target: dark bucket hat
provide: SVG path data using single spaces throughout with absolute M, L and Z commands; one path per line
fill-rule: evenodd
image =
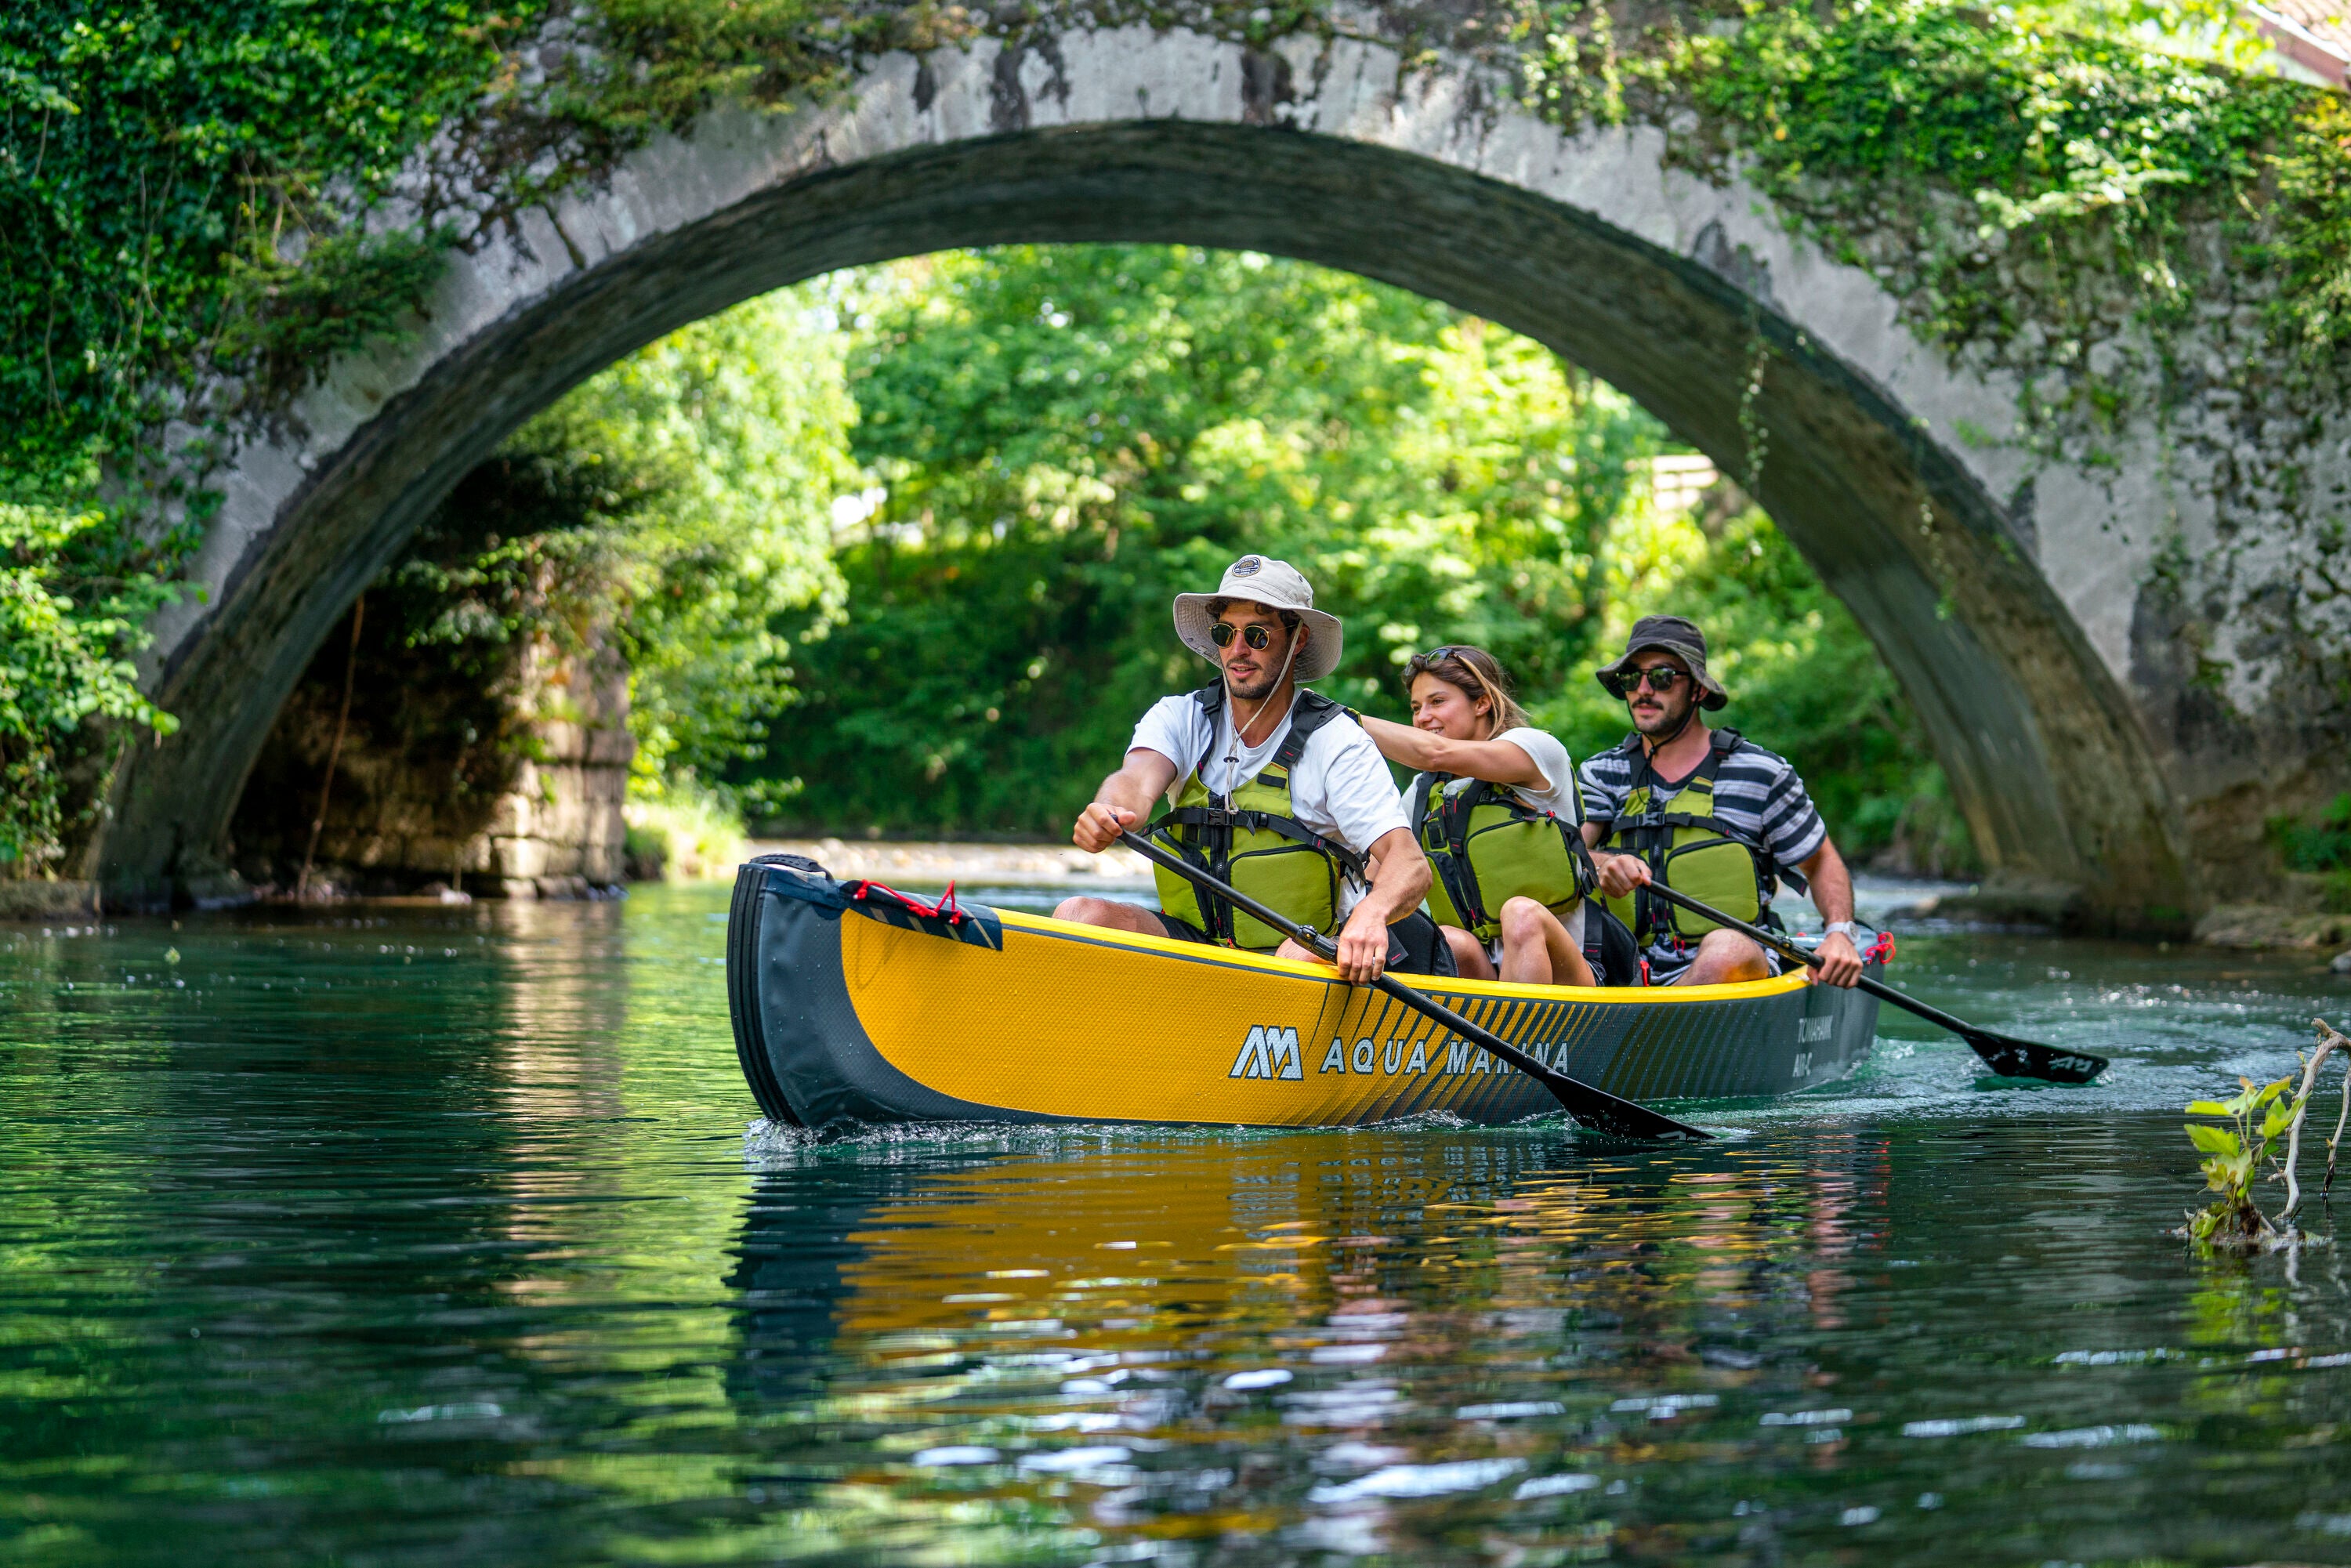
M 1637 653 L 1655 650 L 1669 653 L 1681 658 L 1688 667 L 1702 694 L 1701 706 L 1708 710 L 1719 710 L 1729 702 L 1727 693 L 1708 671 L 1705 636 L 1693 622 L 1676 615 L 1644 616 L 1634 626 L 1621 656 L 1594 674 L 1606 689 L 1612 677 L 1624 674 Z

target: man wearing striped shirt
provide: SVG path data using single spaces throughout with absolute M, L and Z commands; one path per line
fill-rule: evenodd
M 1717 738 L 1699 713 L 1726 706 L 1728 695 L 1707 670 L 1704 633 L 1684 617 L 1649 616 L 1637 622 L 1623 656 L 1597 673 L 1603 686 L 1626 701 L 1634 729 L 1624 745 L 1588 758 L 1580 771 L 1587 844 L 1593 846 L 1603 894 L 1622 900 L 1653 880 L 1652 866 L 1641 855 L 1604 848 L 1635 787 L 1647 781 L 1656 800 L 1670 800 L 1717 749 Z M 1721 757 L 1713 778 L 1712 815 L 1756 851 L 1779 877 L 1808 886 L 1814 904 L 1828 921 L 1814 979 L 1851 988 L 1863 971 L 1854 942 L 1851 877 L 1797 773 L 1785 759 L 1741 737 Z M 1740 934 L 1718 927 L 1693 945 L 1667 929 L 1650 936 L 1643 949 L 1652 984 L 1723 984 L 1765 977 L 1780 972 L 1780 959 Z

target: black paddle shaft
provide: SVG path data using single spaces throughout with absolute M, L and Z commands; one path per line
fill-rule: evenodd
M 1985 1030 L 1864 975 L 1856 983 L 1861 989 L 1935 1023 L 1961 1038 L 1998 1074 L 2073 1084 L 2088 1083 L 2108 1066 L 2107 1059 L 2088 1053 L 2069 1051 Z M 1783 936 L 1737 919 L 1653 880 L 1645 885 L 1649 894 L 1750 937 L 1813 968 L 1821 967 L 1821 957 Z
M 1639 1138 L 1710 1138 L 1713 1134 L 1559 1072 L 1446 1006 L 1381 974 L 1371 983 L 1374 988 L 1443 1025 L 1545 1085 L 1576 1121 L 1609 1134 Z M 1122 831 L 1121 841 L 1146 859 L 1192 881 L 1198 887 L 1327 957 L 1336 957 L 1335 944 L 1312 928 L 1291 920 L 1132 831 Z

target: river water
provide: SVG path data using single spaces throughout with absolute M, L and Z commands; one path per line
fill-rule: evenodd
M 2312 1013 L 2351 1014 L 2351 988 L 2311 961 L 1974 934 L 1906 936 L 1893 977 L 1971 1018 L 2116 1058 L 2108 1081 L 2083 1090 L 1980 1085 L 1966 1051 L 1889 1010 L 1876 1057 L 1850 1082 L 1774 1105 L 1698 1108 L 1727 1136 L 1705 1146 L 1631 1151 L 1545 1121 L 1498 1131 L 1422 1124 L 1324 1134 L 965 1128 L 820 1144 L 758 1124 L 733 1059 L 723 987 L 724 888 L 643 889 L 623 904 L 232 915 L 0 932 L 0 1552 L 8 1563 L 2200 1563 L 2351 1562 L 2351 1271 L 2340 1251 L 2201 1260 L 2167 1235 L 2199 1185 L 2176 1107 L 2191 1096 L 2287 1070 Z

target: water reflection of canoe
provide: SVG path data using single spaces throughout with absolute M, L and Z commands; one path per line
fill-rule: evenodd
M 1494 1124 L 1557 1109 L 1547 1091 L 1386 997 L 1337 982 L 1325 968 L 967 904 L 956 919 L 919 914 L 884 894 L 773 863 L 752 862 L 739 872 L 729 924 L 727 983 L 739 1060 L 762 1110 L 777 1122 L 1062 1121 L 1307 1126 L 1355 1125 L 1433 1111 Z M 1873 1042 L 1876 1000 L 1790 977 L 1733 987 L 1598 990 L 1456 980 L 1410 980 L 1486 1028 L 1582 1080 L 1637 1100 L 1750 1097 L 1792 1092 L 1843 1076 Z

